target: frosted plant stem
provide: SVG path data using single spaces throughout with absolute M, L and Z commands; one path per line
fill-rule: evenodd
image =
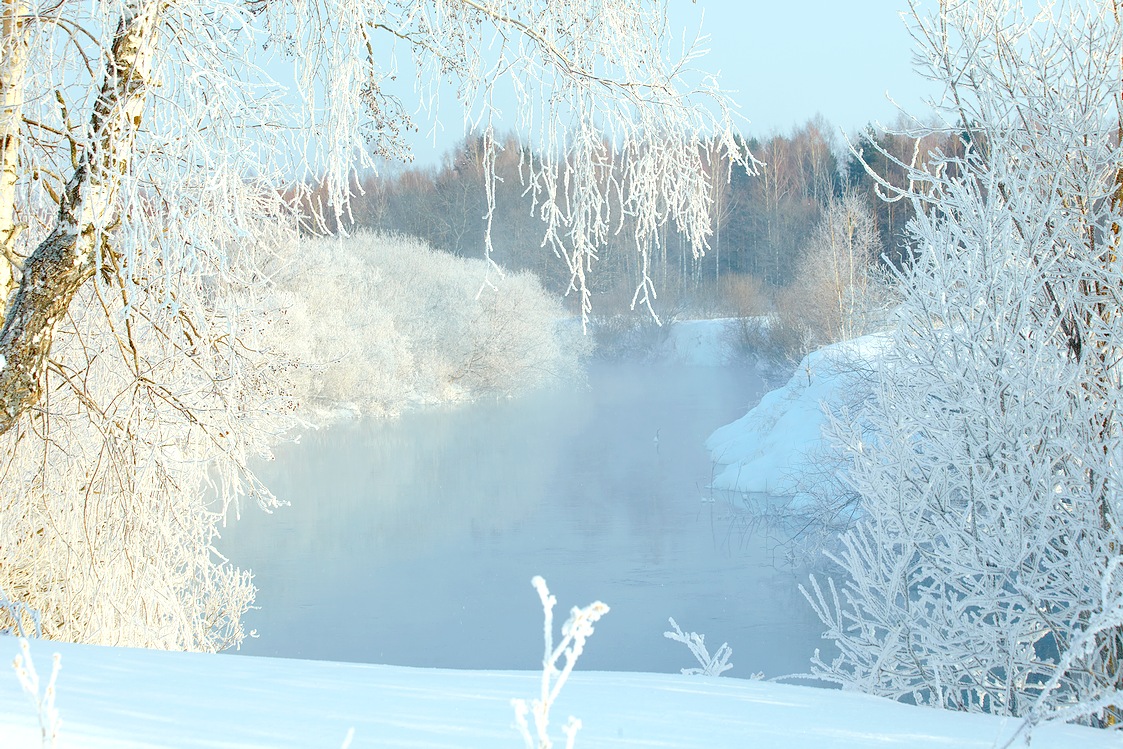
M 569 618 L 562 628 L 562 639 L 555 648 L 553 644 L 553 610 L 557 598 L 551 595 L 543 578 L 536 576 L 532 579 L 532 584 L 538 592 L 544 611 L 544 655 L 539 697 L 529 704 L 523 699 L 512 699 L 517 727 L 528 749 L 552 749 L 553 743 L 549 735 L 549 722 L 550 712 L 593 630 L 593 626 L 610 608 L 599 600 L 581 609 L 574 607 Z M 571 715 L 562 730 L 566 737 L 566 749 L 572 749 L 581 722 Z M 536 734 L 532 737 L 527 719 L 528 712 L 533 714 Z M 560 671 L 557 666 L 558 659 L 564 656 L 566 662 Z
M 61 720 L 55 703 L 57 678 L 61 665 L 61 657 L 57 652 L 53 657 L 51 674 L 45 689 L 40 695 L 40 681 L 32 659 L 28 640 L 24 638 L 19 639 L 21 653 L 14 658 L 13 667 L 24 691 L 31 699 L 36 709 L 40 729 L 41 743 L 42 747 L 55 747 L 61 728 Z

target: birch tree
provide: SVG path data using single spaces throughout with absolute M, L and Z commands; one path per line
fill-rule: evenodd
M 1049 3 L 1036 15 L 1003 0 L 948 1 L 930 18 L 917 12 L 913 28 L 925 72 L 945 86 L 945 132 L 960 134 L 962 155 L 936 152 L 925 167 L 902 163 L 911 184 L 892 193 L 916 209 L 909 230 L 917 258 L 899 277 L 903 298 L 875 400 L 849 427 L 838 427 L 854 458 L 850 477 L 861 496 L 864 517 L 844 538 L 836 558 L 847 574 L 841 586 L 814 584 L 808 595 L 842 654 L 828 664 L 815 657 L 814 670 L 824 679 L 897 699 L 958 709 L 1038 716 L 1045 710 L 1102 724 L 1115 723 L 1120 696 L 1119 579 L 1121 341 L 1119 235 L 1123 178 L 1120 51 L 1123 47 L 1117 6 Z
M 802 252 L 793 283 L 778 296 L 777 305 L 781 319 L 788 324 L 796 325 L 812 347 L 856 337 L 865 333 L 876 317 L 881 301 L 874 296 L 886 296 L 887 289 L 879 287 L 877 276 L 878 235 L 875 220 L 864 199 L 851 191 L 829 202 Z
M 387 83 L 410 58 L 417 68 L 417 100 L 435 110 L 440 84 L 451 80 L 484 140 L 486 171 L 494 175 L 496 145 L 492 127 L 501 85 L 514 92 L 518 124 L 540 157 L 522 162 L 523 176 L 546 227 L 541 240 L 563 253 L 584 312 L 590 310 L 586 281 L 599 247 L 627 215 L 635 251 L 645 258 L 662 223 L 674 221 L 698 253 L 708 244 L 710 190 L 701 141 L 716 137 L 734 164 L 752 165 L 733 139 L 730 104 L 712 81 L 694 70 L 696 44 L 676 44 L 666 25 L 666 4 L 624 0 L 269 0 L 191 2 L 174 0 L 4 0 L 0 20 L 0 300 L 4 310 L 0 358 L 0 592 L 12 602 L 0 628 L 39 626 L 46 635 L 106 643 L 217 650 L 241 640 L 240 614 L 253 598 L 248 575 L 231 568 L 212 547 L 226 510 L 248 496 L 269 507 L 275 499 L 253 476 L 249 463 L 290 427 L 293 406 L 285 382 L 293 363 L 270 355 L 260 336 L 274 311 L 262 262 L 273 243 L 294 235 L 313 178 L 327 215 L 345 215 L 355 173 L 381 159 L 408 156 L 402 134 L 414 126 L 413 107 L 392 94 Z M 292 86 L 278 85 L 266 71 L 291 62 Z M 309 283 L 315 283 L 318 258 L 305 258 Z

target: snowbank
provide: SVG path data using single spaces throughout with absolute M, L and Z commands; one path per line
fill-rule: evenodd
M 512 698 L 536 696 L 539 674 L 528 672 L 456 671 L 112 648 L 37 641 L 30 648 L 44 684 L 54 651 L 63 655 L 56 702 L 64 725 L 57 746 L 92 748 L 185 747 L 218 749 L 340 747 L 353 727 L 353 747 L 457 749 L 520 747 L 521 741 L 513 725 Z M 914 749 L 990 749 L 1018 728 L 1017 720 L 915 707 L 860 694 L 735 679 L 646 674 L 577 672 L 570 678 L 552 715 L 558 728 L 571 713 L 583 720 L 576 747 L 638 747 L 790 749 L 845 749 L 899 747 Z M 0 744 L 7 749 L 40 747 L 39 729 L 34 709 L 11 672 L 0 674 Z M 1118 745 L 1118 734 L 1071 726 L 1047 725 L 1033 733 L 1033 749 L 1095 749 Z M 18 653 L 17 640 L 0 636 L 0 655 Z
M 705 443 L 719 469 L 711 485 L 716 489 L 779 497 L 797 497 L 805 486 L 797 486 L 797 480 L 820 474 L 827 450 L 821 431 L 826 419 L 822 404 L 829 403 L 834 407 L 857 403 L 869 394 L 869 375 L 888 339 L 884 334 L 876 334 L 838 343 L 813 352 L 804 358 L 786 385 L 768 393 L 742 418 L 715 431 Z

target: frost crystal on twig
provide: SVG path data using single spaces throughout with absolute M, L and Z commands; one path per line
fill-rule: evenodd
M 727 643 L 723 643 L 711 657 L 704 643 L 704 636 L 694 632 L 684 633 L 672 616 L 668 618 L 673 630 L 664 632 L 664 637 L 685 644 L 700 664 L 701 668 L 684 668 L 680 671 L 686 675 L 695 675 L 718 676 L 733 667 L 729 662 L 733 652 Z

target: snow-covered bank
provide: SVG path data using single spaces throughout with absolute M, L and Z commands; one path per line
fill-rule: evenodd
M 38 641 L 31 644 L 33 658 L 45 683 L 52 653 L 62 653 L 57 702 L 63 725 L 58 747 L 223 747 L 339 747 L 353 727 L 353 747 L 414 747 L 470 749 L 521 746 L 509 700 L 536 695 L 539 674 L 525 672 L 457 671 L 110 648 Z M 673 675 L 574 672 L 552 714 L 558 727 L 571 714 L 583 719 L 577 747 L 638 747 L 790 749 L 851 749 L 878 747 L 988 749 L 1000 744 L 1019 724 L 1015 720 L 913 707 L 865 695 L 755 681 Z M 0 747 L 18 749 L 40 746 L 34 709 L 12 673 L 0 677 Z M 1039 728 L 1033 735 L 1033 749 L 1091 749 L 1119 745 L 1117 734 L 1071 726 L 1052 725 Z M 17 654 L 17 640 L 0 636 L 0 654 Z
M 714 461 L 721 467 L 714 477 L 712 488 L 736 492 L 783 497 L 797 496 L 803 488 L 796 483 L 822 471 L 825 447 L 821 430 L 826 420 L 823 403 L 836 407 L 861 401 L 869 392 L 869 373 L 888 339 L 883 335 L 870 335 L 829 346 L 811 353 L 804 358 L 787 384 L 766 394 L 745 416 L 716 430 L 705 443 Z

